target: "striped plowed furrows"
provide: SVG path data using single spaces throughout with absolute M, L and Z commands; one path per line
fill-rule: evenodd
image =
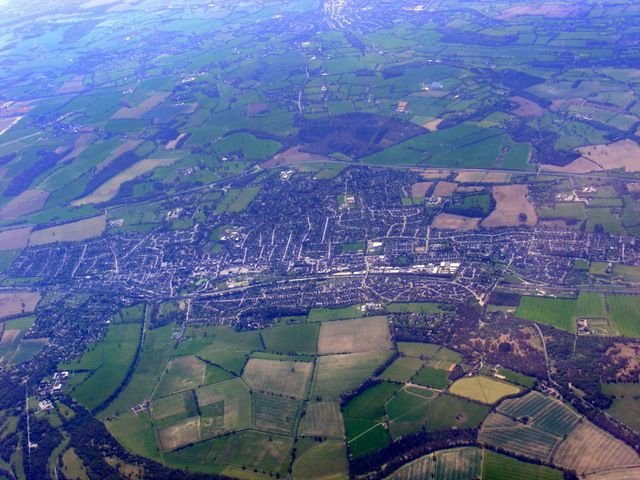
M 507 450 L 534 459 L 549 461 L 555 448 L 561 440 L 561 437 L 551 434 L 539 429 L 520 423 L 500 414 L 491 414 L 483 424 L 478 439 L 480 442 Z
M 579 474 L 595 472 L 623 467 L 640 466 L 640 457 L 632 448 L 587 421 L 583 420 L 559 446 L 554 456 L 554 463 L 564 468 L 574 470 Z

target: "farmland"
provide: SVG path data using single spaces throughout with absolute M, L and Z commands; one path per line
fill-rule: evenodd
M 636 296 L 622 296 L 612 295 L 607 297 L 607 306 L 610 313 L 613 326 L 618 334 L 629 337 L 640 338 L 640 297 Z
M 640 103 L 639 6 L 634 2 L 544 2 L 469 0 L 409 2 L 279 0 L 231 2 L 83 0 L 79 3 L 31 1 L 3 4 L 0 139 L 0 478 L 200 478 L 204 474 L 247 479 L 537 478 L 637 476 L 640 435 L 637 386 L 640 373 Z
M 465 448 L 437 451 L 430 455 L 421 458 L 404 466 L 387 478 L 397 480 L 415 480 L 423 478 L 435 478 L 445 480 L 459 478 L 478 478 L 483 470 L 483 450 L 471 447 Z
M 37 304 L 41 297 L 40 293 L 36 292 L 22 291 L 16 291 L 14 292 L 6 292 L 0 293 L 0 318 L 9 317 L 20 314 L 29 313 L 33 312 Z
M 613 396 L 613 401 L 607 412 L 623 423 L 636 431 L 640 431 L 640 417 L 638 409 L 638 396 L 640 392 L 640 385 L 636 384 L 607 384 L 602 387 L 605 394 Z
M 356 353 L 386 349 L 390 347 L 390 338 L 387 317 L 368 317 L 360 319 L 336 321 L 322 323 L 318 343 L 318 352 L 321 354 L 338 353 Z
M 467 398 L 487 404 L 493 404 L 505 396 L 513 395 L 520 392 L 520 388 L 514 385 L 487 377 L 481 376 L 466 377 L 455 382 L 451 387 L 449 391 L 453 394 Z
M 40 230 L 32 231 L 29 240 L 29 245 L 40 245 L 54 242 L 77 241 L 99 236 L 104 231 L 106 224 L 104 215 L 91 218 Z
M 84 382 L 74 388 L 72 395 L 88 409 L 95 409 L 108 399 L 111 394 L 121 385 L 135 356 L 141 333 L 141 325 L 135 324 L 115 324 L 110 327 L 105 340 L 87 351 L 79 361 L 63 367 L 69 370 L 91 370 L 92 372 Z
M 338 397 L 342 392 L 349 391 L 357 387 L 373 373 L 377 367 L 383 363 L 390 355 L 389 351 L 383 350 L 376 352 L 369 352 L 349 354 L 327 355 L 318 358 L 311 394 L 315 396 L 325 397 Z
M 517 317 L 536 322 L 545 323 L 570 332 L 575 331 L 575 325 L 572 318 L 574 306 L 574 301 L 567 299 L 557 299 L 533 297 L 522 297 L 516 313 Z
M 488 480 L 506 480 L 514 478 L 545 480 L 560 480 L 563 474 L 559 471 L 545 466 L 529 464 L 503 455 L 498 454 L 490 450 L 484 450 L 482 469 L 482 478 Z
M 297 398 L 305 398 L 313 370 L 313 363 L 309 362 L 294 362 L 251 358 L 247 364 L 243 373 L 243 377 L 248 384 L 253 388 L 260 391 L 265 391 L 273 393 L 281 393 L 285 395 Z

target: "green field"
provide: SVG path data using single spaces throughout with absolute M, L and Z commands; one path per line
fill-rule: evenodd
M 152 391 L 159 380 L 168 359 L 173 349 L 174 343 L 171 337 L 171 332 L 173 325 L 167 325 L 160 328 L 146 332 L 144 343 L 137 367 L 131 380 L 127 386 L 102 414 L 100 418 L 105 418 L 115 414 L 119 414 L 144 401 L 150 399 Z
M 439 313 L 442 311 L 439 306 L 440 305 L 433 303 L 424 302 L 420 303 L 391 303 L 385 307 L 386 311 L 392 313 Z
M 385 408 L 388 418 L 390 431 L 394 439 L 403 436 L 415 433 L 421 431 L 426 421 L 429 408 L 431 402 L 435 397 L 435 392 L 425 389 L 419 389 L 415 387 L 406 387 L 398 392 L 386 405 Z
M 454 428 L 472 428 L 480 425 L 489 411 L 489 408 L 474 402 L 450 395 L 444 394 L 439 396 L 434 400 L 430 404 L 425 425 L 427 430 L 433 431 Z
M 410 382 L 438 389 L 443 389 L 447 387 L 448 383 L 448 373 L 444 370 L 438 369 L 428 366 L 424 366 L 411 380 Z
M 390 440 L 384 424 L 385 408 L 386 404 L 398 390 L 398 385 L 384 381 L 369 388 L 347 403 L 343 412 L 347 441 L 350 453 L 355 457 L 380 449 L 388 444 Z
M 135 357 L 141 333 L 141 324 L 122 323 L 124 324 L 111 324 L 104 340 L 90 348 L 78 361 L 71 364 L 59 366 L 63 370 L 89 370 L 93 371 L 84 382 L 77 386 L 71 393 L 76 400 L 88 409 L 92 410 L 99 406 L 108 399 L 111 395 L 123 382 L 131 364 Z
M 400 144 L 369 156 L 362 159 L 363 163 L 375 165 L 405 165 L 440 166 L 466 168 L 489 168 L 499 163 L 504 168 L 523 170 L 530 170 L 528 163 L 531 147 L 527 144 L 519 144 L 514 142 L 507 136 L 495 129 L 483 129 L 467 123 L 443 130 L 414 137 Z
M 217 463 L 224 465 L 232 465 L 240 468 L 244 467 L 251 470 L 255 469 L 281 475 L 285 475 L 291 458 L 291 451 L 293 447 L 293 438 L 285 436 L 250 431 L 246 431 L 229 436 L 219 454 L 214 457 Z
M 406 382 L 415 375 L 416 372 L 422 367 L 423 363 L 422 361 L 414 357 L 400 357 L 393 362 L 385 371 L 380 374 L 380 378 L 398 382 Z
M 583 203 L 573 202 L 568 203 L 556 203 L 553 208 L 544 207 L 538 210 L 538 216 L 545 218 L 574 218 L 580 220 L 586 219 L 586 213 Z
M 239 376 L 250 353 L 263 349 L 259 331 L 252 331 L 239 333 L 226 326 L 208 327 L 196 328 L 187 330 L 187 341 L 181 342 L 176 350 L 176 355 L 184 355 L 195 354 L 206 361 L 222 367 Z
M 603 384 L 603 391 L 604 393 L 613 397 L 612 405 L 607 411 L 610 415 L 637 432 L 640 432 L 640 384 Z
M 532 480 L 560 480 L 564 477 L 561 471 L 545 466 L 528 463 L 496 453 L 490 450 L 484 450 L 484 456 L 482 468 L 482 480 L 509 480 L 513 479 Z
M 241 379 L 233 379 L 198 388 L 195 392 L 200 413 L 200 422 L 202 438 L 208 438 L 224 432 L 241 430 L 252 427 L 252 394 Z
M 348 478 L 348 465 L 346 457 L 345 446 L 342 441 L 332 440 L 327 440 L 320 442 L 305 439 L 297 441 L 296 448 L 300 450 L 292 467 L 292 479 L 306 480 L 312 478 L 335 480 Z
M 640 296 L 624 295 L 611 295 L 607 297 L 607 306 L 609 311 L 611 323 L 617 334 L 628 337 L 640 338 Z
M 136 415 L 130 410 L 124 412 L 114 419 L 107 420 L 105 424 L 110 433 L 128 450 L 136 454 L 159 460 L 160 460 L 160 453 L 156 443 L 151 421 L 148 415 L 144 413 Z
M 499 368 L 497 373 L 505 377 L 507 381 L 529 388 L 533 387 L 536 383 L 538 381 L 534 378 L 506 368 Z
M 319 324 L 297 324 L 274 327 L 265 330 L 261 333 L 266 349 L 273 352 L 290 353 L 315 353 L 317 350 L 317 343 L 319 331 Z
M 217 207 L 215 211 L 216 214 L 229 213 L 237 213 L 245 210 L 258 194 L 261 188 L 259 187 L 248 187 L 241 189 L 233 189 L 229 190 L 224 198 Z
M 355 389 L 367 379 L 391 354 L 387 349 L 383 351 L 347 354 L 320 356 L 317 361 L 311 395 L 318 397 L 337 398 L 341 394 Z
M 313 322 L 340 320 L 358 318 L 362 316 L 362 306 L 358 304 L 340 308 L 312 308 L 308 315 L 308 321 Z
M 440 348 L 431 358 L 428 363 L 428 366 L 438 369 L 444 370 L 448 371 L 453 365 L 462 363 L 462 358 L 460 354 L 452 350 L 445 348 Z
M 420 480 L 424 479 L 443 480 L 474 479 L 479 477 L 482 471 L 483 457 L 483 450 L 475 447 L 462 447 L 453 449 L 440 450 L 428 455 L 423 456 L 416 460 L 403 466 L 386 478 L 389 480 Z M 522 477 L 510 477 L 514 479 Z
M 408 356 L 423 358 L 429 358 L 436 354 L 441 347 L 438 345 L 434 344 L 411 342 L 397 342 L 397 347 L 399 352 Z
M 182 391 L 192 389 L 205 384 L 207 375 L 206 376 L 207 369 L 211 369 L 215 368 L 208 365 L 194 356 L 183 356 L 174 358 L 167 364 L 160 380 L 156 388 L 155 397 L 161 397 Z
M 640 282 L 640 267 L 634 266 L 615 264 L 613 267 L 613 274 L 629 282 Z
M 33 326 L 36 319 L 35 315 L 29 315 L 31 316 L 26 316 L 4 321 L 3 323 L 6 330 L 10 330 L 14 329 L 21 330 L 28 329 Z
M 516 312 L 516 317 L 553 326 L 560 329 L 573 333 L 575 332 L 576 328 L 573 318 L 575 307 L 575 301 L 568 299 L 563 299 L 539 297 L 534 297 L 522 296 Z

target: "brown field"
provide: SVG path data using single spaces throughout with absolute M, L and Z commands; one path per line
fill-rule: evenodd
M 482 225 L 487 227 L 510 226 L 526 225 L 533 226 L 537 223 L 537 215 L 534 207 L 527 198 L 528 188 L 526 185 L 509 185 L 505 186 L 497 186 L 492 188 L 492 194 L 496 201 L 496 208 L 491 212 L 489 216 L 482 221 Z M 520 221 L 519 216 L 523 212 L 527 217 L 525 222 Z
M 629 172 L 640 172 L 640 145 L 632 140 L 623 140 L 607 145 L 598 145 L 586 147 L 582 147 L 578 149 L 582 156 L 602 167 L 603 170 L 622 168 Z
M 419 174 L 421 177 L 426 180 L 443 179 L 447 178 L 450 174 L 450 170 L 446 170 L 438 169 L 440 170 L 432 169 L 419 169 L 415 168 L 410 170 Z
M 76 93 L 82 91 L 84 88 L 83 82 L 85 77 L 82 75 L 77 75 L 66 81 L 58 90 L 56 94 L 61 94 Z
M 90 132 L 86 132 L 79 135 L 74 142 L 73 148 L 61 158 L 58 162 L 59 165 L 65 164 L 67 162 L 76 158 L 82 153 L 95 141 L 96 137 Z M 55 153 L 60 154 L 64 153 L 67 149 L 66 147 L 62 146 L 55 150 Z M 45 183 L 49 177 L 47 177 L 42 184 L 44 188 L 48 188 Z M 55 171 L 51 174 L 55 173 Z
M 29 245 L 38 245 L 51 243 L 59 241 L 79 241 L 98 236 L 105 230 L 106 224 L 106 215 L 93 217 L 40 230 L 34 231 L 30 234 Z
M 451 214 L 441 213 L 431 222 L 431 227 L 438 229 L 468 230 L 473 230 L 478 228 L 480 220 L 479 218 L 474 218 Z
M 511 179 L 512 175 L 510 173 L 502 172 L 490 172 L 461 172 L 456 176 L 455 181 L 461 183 L 508 183 Z
M 464 186 L 459 186 L 456 192 L 465 193 L 481 192 L 485 190 L 485 187 L 480 186 L 466 185 Z
M 124 142 L 119 146 L 112 151 L 107 158 L 101 161 L 96 167 L 96 171 L 100 171 L 107 166 L 116 158 L 129 151 L 133 150 L 143 142 L 141 140 L 137 140 L 129 139 Z
M 4 345 L 13 343 L 16 338 L 17 338 L 21 331 L 22 330 L 16 329 L 8 329 L 10 330 L 5 330 L 0 337 L 0 345 Z
M 545 220 L 539 221 L 538 225 L 543 227 L 552 228 L 568 228 L 568 226 L 565 220 L 557 219 L 553 220 Z
M 583 156 L 564 166 L 559 166 L 543 164 L 542 168 L 547 171 L 569 173 L 586 173 L 614 169 L 624 169 L 628 172 L 640 172 L 640 146 L 635 142 L 631 140 L 622 140 L 608 145 L 596 145 L 578 148 L 578 152 Z
M 71 203 L 75 206 L 80 206 L 88 204 L 106 202 L 116 196 L 122 184 L 125 183 L 158 167 L 171 165 L 178 160 L 178 156 L 173 158 L 151 158 L 142 160 L 108 180 L 90 194 Z
M 139 118 L 166 99 L 171 94 L 168 92 L 163 92 L 159 93 L 156 93 L 152 95 L 137 106 L 135 107 L 131 107 L 123 106 L 113 115 L 112 119 L 135 119 Z
M 263 113 L 266 113 L 269 109 L 269 104 L 262 102 L 258 102 L 254 103 L 246 105 L 246 117 L 254 117 Z
M 424 124 L 423 127 L 432 132 L 437 130 L 437 129 L 439 125 L 444 120 L 440 119 L 434 119 Z
M 309 153 L 302 151 L 303 146 L 294 146 L 285 151 L 278 154 L 269 160 L 259 165 L 264 168 L 271 168 L 275 167 L 307 162 L 314 162 L 331 161 L 331 159 L 322 155 Z
M 347 320 L 327 322 L 322 322 L 318 342 L 318 353 L 323 354 L 336 353 L 357 353 L 382 350 L 391 347 L 391 342 L 387 317 L 381 316 L 377 316 L 351 320 Z
M 433 184 L 433 182 L 420 182 L 413 184 L 411 188 L 411 196 L 415 198 L 419 198 L 424 197 L 426 193 Z
M 49 192 L 39 189 L 29 189 L 20 194 L 0 209 L 0 220 L 11 220 L 23 215 L 35 212 L 41 209 L 49 196 Z
M 558 447 L 554 455 L 553 463 L 567 469 L 574 470 L 579 474 L 592 473 L 602 470 L 624 467 L 640 466 L 640 456 L 629 446 L 585 420 L 583 420 Z
M 511 112 L 518 116 L 528 117 L 529 116 L 540 116 L 544 114 L 544 109 L 539 105 L 531 101 L 519 96 L 513 96 L 508 99 L 519 105 Z
M 6 250 L 21 249 L 27 247 L 29 237 L 32 227 L 17 228 L 19 229 L 8 230 L 0 232 L 0 251 Z
M 529 15 L 544 16 L 554 18 L 563 18 L 579 10 L 579 7 L 564 5 L 556 3 L 544 3 L 540 5 L 530 6 L 517 6 L 511 7 L 503 11 L 498 17 L 500 19 L 510 19 L 518 16 Z
M 560 166 L 548 164 L 541 164 L 541 170 L 551 172 L 572 173 L 586 173 L 598 171 L 602 171 L 602 167 L 584 157 L 580 157 L 567 165 L 563 166 Z
M 624 467 L 622 468 L 614 469 L 592 474 L 586 475 L 584 480 L 637 480 L 640 476 L 640 467 Z
M 4 134 L 6 132 L 12 127 L 20 121 L 23 117 L 19 116 L 18 116 L 16 117 L 0 117 L 0 135 Z
M 457 187 L 456 183 L 444 181 L 437 182 L 434 192 L 434 196 L 445 196 L 447 197 L 453 194 Z
M 176 139 L 169 141 L 165 147 L 166 150 L 175 150 L 177 146 L 183 139 L 187 134 L 185 133 L 180 133 Z
M 192 417 L 181 422 L 158 430 L 158 435 L 161 447 L 164 451 L 170 451 L 200 440 L 200 417 Z
M 253 389 L 298 398 L 305 398 L 313 370 L 313 363 L 307 362 L 283 361 L 251 358 L 246 365 L 242 376 L 246 383 Z
M 338 402 L 324 401 L 326 402 L 309 402 L 307 406 L 307 411 L 300 424 L 300 434 L 310 436 L 344 437 L 344 423 L 342 417 L 342 413 Z
M 18 292 L 6 292 L 0 293 L 0 318 L 16 315 L 24 313 L 29 313 L 33 312 L 41 296 L 39 292 L 20 291 Z
M 130 480 L 143 480 L 144 476 L 144 471 L 142 467 L 124 462 L 120 458 L 116 457 L 105 457 L 104 459 L 107 464 L 114 468 L 122 475 Z

